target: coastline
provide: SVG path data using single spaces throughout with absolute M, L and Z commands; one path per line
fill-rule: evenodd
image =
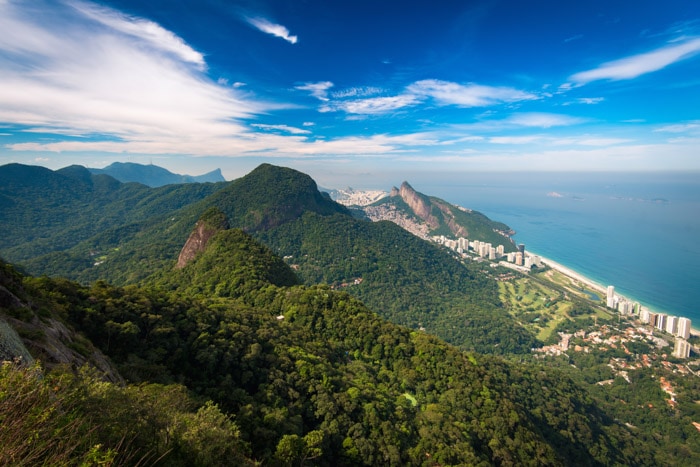
M 557 262 L 541 255 L 535 252 L 526 252 L 526 256 L 536 256 L 540 258 L 541 262 L 564 275 L 589 287 L 593 290 L 599 292 L 604 296 L 607 292 L 607 287 L 594 281 L 587 277 Z M 700 336 L 700 329 L 696 328 L 691 325 L 691 335 Z M 640 303 L 641 308 L 656 312 L 658 311 L 649 308 L 649 307 Z M 632 298 L 623 296 L 616 294 L 631 301 L 638 302 Z
M 607 287 L 594 281 L 587 277 L 555 261 L 534 252 L 530 255 L 540 257 L 541 262 L 549 266 L 553 269 L 568 277 L 584 284 L 592 289 L 605 295 L 607 291 Z

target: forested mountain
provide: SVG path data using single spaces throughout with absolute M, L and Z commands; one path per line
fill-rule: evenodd
M 205 174 L 197 176 L 175 174 L 161 167 L 134 163 L 129 163 L 115 162 L 102 169 L 91 168 L 87 170 L 94 174 L 103 174 L 108 175 L 122 182 L 137 182 L 152 187 L 158 187 L 171 184 L 212 182 L 213 183 L 225 181 L 220 169 L 215 170 Z
M 164 221 L 168 215 L 223 188 L 224 184 L 185 184 L 154 188 L 135 183 L 121 183 L 108 175 L 94 175 L 82 166 L 72 166 L 55 171 L 36 166 L 11 164 L 0 167 L 0 227 L 3 233 L 0 255 L 7 260 L 25 265 L 32 272 L 38 274 L 57 274 L 76 278 L 82 270 L 91 268 L 98 259 L 97 250 L 91 247 L 93 238 L 112 238 L 111 244 L 118 245 L 149 226 Z M 82 248 L 72 252 L 67 251 L 87 241 Z
M 240 230 L 223 229 L 214 234 L 203 251 L 181 268 L 158 271 L 147 288 L 132 286 L 117 288 L 100 281 L 89 287 L 59 279 L 22 277 L 2 263 L 1 288 L 19 300 L 2 302 L 1 315 L 17 320 L 58 319 L 97 345 L 114 363 L 130 384 L 126 387 L 100 381 L 86 369 L 74 375 L 59 368 L 39 379 L 40 370 L 5 364 L 0 372 L 0 417 L 14 417 L 0 434 L 4 461 L 8 452 L 62 463 L 109 461 L 116 465 L 148 462 L 166 465 L 214 465 L 258 461 L 275 465 L 322 465 L 571 465 L 640 464 L 652 462 L 649 447 L 637 442 L 627 427 L 610 419 L 563 374 L 460 351 L 431 336 L 386 322 L 346 293 L 323 286 L 298 286 L 290 269 L 268 249 Z M 48 409 L 61 415 L 44 421 L 39 414 Z M 39 333 L 24 337 L 25 343 L 46 338 Z M 21 441 L 30 431 L 37 441 L 29 445 Z M 34 410 L 20 411 L 17 407 L 30 405 Z
M 574 364 L 585 369 L 583 379 L 566 359 L 546 366 L 522 353 L 539 343 L 502 308 L 490 267 L 457 262 L 447 251 L 411 235 L 393 223 L 360 220 L 319 192 L 312 179 L 296 171 L 265 164 L 239 180 L 227 183 L 172 186 L 154 189 L 71 167 L 55 172 L 19 165 L 0 167 L 0 227 L 18 237 L 0 245 L 0 254 L 27 251 L 22 267 L 54 277 L 23 275 L 0 259 L 0 354 L 4 360 L 24 354 L 24 361 L 0 364 L 0 464 L 105 465 L 552 465 L 690 465 L 700 457 L 692 420 L 695 390 L 680 395 L 684 418 L 667 403 L 653 374 L 604 388 L 597 384 L 609 361 L 605 355 L 575 355 Z M 21 238 L 33 229 L 12 222 L 35 222 L 44 238 Z M 654 407 L 632 393 L 637 389 L 654 393 Z M 507 359 L 482 353 L 521 354 Z M 667 428 L 682 421 L 681 430 Z
M 307 284 L 325 283 L 335 286 L 359 282 L 345 290 L 367 303 L 373 310 L 395 322 L 417 329 L 422 328 L 462 348 L 491 353 L 527 352 L 540 343 L 499 307 L 495 284 L 478 271 L 479 265 L 464 266 L 436 246 L 417 238 L 391 222 L 375 223 L 353 217 L 348 210 L 320 192 L 311 177 L 295 170 L 263 164 L 244 177 L 225 184 L 181 185 L 149 190 L 140 185 L 115 183 L 117 187 L 136 186 L 149 201 L 143 208 L 139 204 L 133 212 L 125 211 L 129 223 L 121 223 L 113 217 L 103 223 L 104 229 L 98 233 L 82 233 L 87 239 L 70 248 L 22 261 L 22 265 L 31 273 L 65 276 L 86 283 L 101 279 L 120 285 L 137 283 L 156 271 L 173 265 L 195 222 L 207 209 L 216 208 L 225 215 L 230 226 L 242 229 L 252 234 L 294 265 L 300 278 Z M 181 196 L 181 206 L 168 206 L 168 200 L 177 195 Z M 63 220 L 65 229 L 72 229 L 67 215 Z M 16 257 L 1 250 L 1 254 L 14 261 Z M 98 213 L 97 208 L 88 206 L 85 211 Z M 26 200 L 32 197 L 25 191 L 20 199 Z M 105 177 L 92 175 L 83 170 L 84 177 Z M 112 205 L 105 205 L 104 210 L 108 213 Z

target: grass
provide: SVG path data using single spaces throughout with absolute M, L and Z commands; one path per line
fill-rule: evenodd
M 505 282 L 499 282 L 499 292 L 500 298 L 506 309 L 524 326 L 536 335 L 539 340 L 546 341 L 551 338 L 558 324 L 564 320 L 572 318 L 569 313 L 574 306 L 574 300 L 582 299 L 591 305 L 593 312 L 590 316 L 596 316 L 609 320 L 613 315 L 600 306 L 600 302 L 591 300 L 588 293 L 597 293 L 593 291 L 584 291 L 579 283 L 556 271 L 551 270 L 533 277 L 524 276 Z

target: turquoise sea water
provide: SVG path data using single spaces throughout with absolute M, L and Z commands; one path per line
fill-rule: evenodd
M 504 222 L 516 231 L 515 242 L 526 244 L 526 249 L 552 259 L 588 277 L 601 285 L 614 285 L 618 293 L 660 312 L 692 318 L 694 327 L 700 327 L 700 173 L 646 173 L 642 174 L 598 173 L 573 174 L 550 173 L 490 174 L 450 175 L 413 184 L 417 190 L 484 213 L 492 219 Z

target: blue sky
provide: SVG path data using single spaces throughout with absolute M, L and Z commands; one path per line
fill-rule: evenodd
M 554 1 L 235 1 L 213 0 L 89 1 L 0 0 L 0 164 L 15 162 L 58 168 L 73 164 L 100 168 L 114 161 L 151 162 L 179 173 L 198 174 L 220 167 L 229 180 L 244 174 L 263 161 L 304 170 L 325 186 L 358 185 L 358 181 L 391 178 L 398 182 L 412 174 L 488 171 L 700 171 L 700 2 L 684 0 Z

